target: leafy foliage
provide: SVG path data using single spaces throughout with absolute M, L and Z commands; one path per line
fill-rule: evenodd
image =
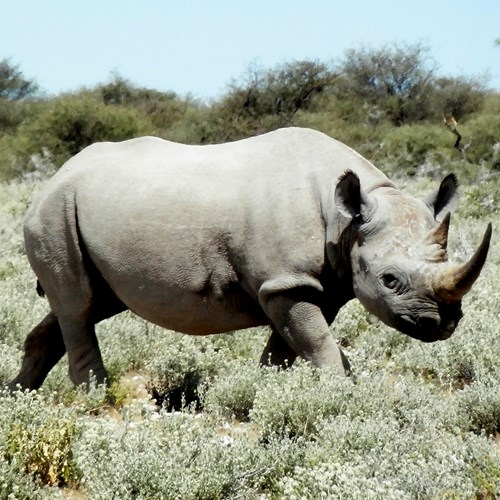
M 0 171 L 4 177 L 10 178 L 17 174 L 37 169 L 39 164 L 49 163 L 59 165 L 92 143 L 102 141 L 118 141 L 152 132 L 153 126 L 134 109 L 116 106 L 107 106 L 86 95 L 76 96 L 64 96 L 49 102 L 33 120 L 26 122 L 21 126 L 16 135 L 4 136 L 0 143 Z
M 344 62 L 340 66 L 342 78 L 334 91 L 343 98 L 352 98 L 369 104 L 373 112 L 377 110 L 385 115 L 395 125 L 401 125 L 410 121 L 417 121 L 426 117 L 428 110 L 425 102 L 431 84 L 433 69 L 428 67 L 428 49 L 419 44 L 412 46 L 396 46 L 392 48 L 384 47 L 378 50 L 366 49 L 352 49 L 347 51 Z
M 420 44 L 387 46 L 377 49 L 352 49 L 347 51 L 344 59 L 339 68 L 340 77 L 332 92 L 340 97 L 367 106 L 367 113 L 375 119 L 387 118 L 392 124 L 397 126 L 429 119 L 438 120 L 444 116 L 453 116 L 457 119 L 461 119 L 482 108 L 485 91 L 481 80 L 469 78 L 436 77 L 434 64 L 429 55 L 429 48 Z
M 181 99 L 173 92 L 162 92 L 145 88 L 138 88 L 129 81 L 115 73 L 113 80 L 108 83 L 97 87 L 95 92 L 102 98 L 102 102 L 107 105 L 117 105 L 134 108 L 139 114 L 148 118 L 156 129 L 163 130 L 167 130 L 175 123 L 181 119 L 190 105 L 189 100 L 185 101 Z
M 33 95 L 37 92 L 38 88 L 37 84 L 32 80 L 25 79 L 18 66 L 14 65 L 7 59 L 0 60 L 0 99 L 15 100 L 20 100 Z
M 233 81 L 225 95 L 213 104 L 209 116 L 212 126 L 203 138 L 201 142 L 221 142 L 237 139 L 282 127 L 291 125 L 296 114 L 300 111 L 311 111 L 318 106 L 318 97 L 325 93 L 333 81 L 333 75 L 326 65 L 318 62 L 304 60 L 284 64 L 270 70 L 257 67 L 251 67 L 241 81 Z
M 36 97 L 39 88 L 35 82 L 24 77 L 18 66 L 14 65 L 7 59 L 0 60 L 0 61 L 0 138 L 3 133 L 14 130 L 21 124 L 23 120 L 29 117 L 34 110 L 33 103 L 29 101 Z

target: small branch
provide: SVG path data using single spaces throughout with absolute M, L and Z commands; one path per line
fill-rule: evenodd
M 464 151 L 460 143 L 462 138 L 461 134 L 458 132 L 457 127 L 458 123 L 457 122 L 453 116 L 446 118 L 446 116 L 443 120 L 445 126 L 450 129 L 450 130 L 457 138 L 455 142 L 454 147 L 455 148 L 462 154 L 464 154 Z

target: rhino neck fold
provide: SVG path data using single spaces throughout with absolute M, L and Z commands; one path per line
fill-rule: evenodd
M 397 190 L 397 186 L 388 179 L 382 179 L 378 178 L 374 178 L 362 179 L 362 187 L 366 193 L 371 193 L 377 189 L 382 188 L 392 188 Z
M 325 288 L 331 289 L 331 293 L 338 294 L 340 290 L 345 303 L 355 297 L 352 285 L 352 269 L 350 255 L 352 251 L 353 241 L 351 237 L 350 225 L 344 232 L 338 243 L 334 244 L 331 240 L 327 241 L 325 252 L 326 254 L 326 270 L 324 274 L 327 282 Z

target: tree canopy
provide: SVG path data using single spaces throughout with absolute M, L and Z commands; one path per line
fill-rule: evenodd
M 20 100 L 25 98 L 34 96 L 38 90 L 38 85 L 32 80 L 25 78 L 18 66 L 13 64 L 7 59 L 0 60 L 0 99 L 16 100 Z

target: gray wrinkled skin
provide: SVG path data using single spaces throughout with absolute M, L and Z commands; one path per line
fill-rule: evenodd
M 428 234 L 456 203 L 456 178 L 448 176 L 439 189 L 424 202 L 403 194 L 375 167 L 351 149 L 321 133 L 306 129 L 291 128 L 232 143 L 212 146 L 186 146 L 148 137 L 117 143 L 101 143 L 90 146 L 66 163 L 52 178 L 30 208 L 25 221 L 25 240 L 28 259 L 50 304 L 51 313 L 28 335 L 21 371 L 8 387 L 37 388 L 64 353 L 68 353 L 71 379 L 77 384 L 88 382 L 90 369 L 101 383 L 107 378 L 94 331 L 95 323 L 127 309 L 155 324 L 187 334 L 204 335 L 269 324 L 273 331 L 260 361 L 275 364 L 292 363 L 298 354 L 318 366 L 330 366 L 344 374 L 349 365 L 328 330 L 340 308 L 356 296 L 368 310 L 396 329 L 427 342 L 449 337 L 461 317 L 460 298 L 454 291 L 444 302 L 434 295 L 431 277 L 447 270 L 445 242 L 437 243 Z

